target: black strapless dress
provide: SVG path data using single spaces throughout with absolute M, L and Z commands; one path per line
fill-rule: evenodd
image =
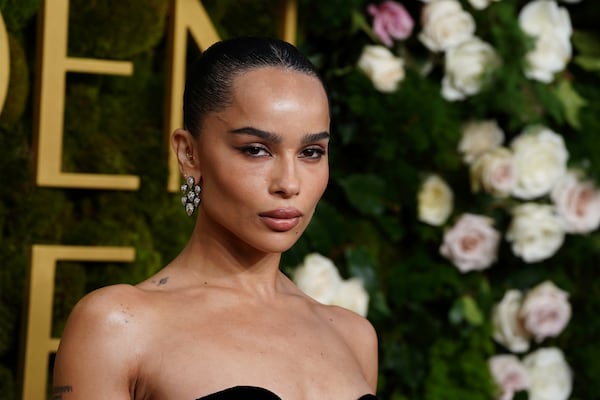
M 260 387 L 246 386 L 236 386 L 196 399 L 197 400 L 282 400 L 279 396 L 268 390 Z M 358 400 L 377 400 L 376 396 L 371 394 L 362 395 Z

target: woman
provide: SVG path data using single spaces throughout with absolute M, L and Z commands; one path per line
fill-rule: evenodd
M 118 285 L 100 289 L 83 298 L 70 315 L 55 362 L 55 399 L 178 399 L 331 399 L 340 400 L 375 399 L 377 369 L 377 339 L 371 325 L 363 318 L 343 308 L 322 305 L 303 294 L 278 268 L 282 252 L 290 248 L 306 228 L 328 183 L 329 106 L 326 92 L 312 65 L 292 45 L 273 39 L 239 38 L 217 43 L 205 51 L 188 75 L 184 98 L 184 129 L 174 131 L 171 142 L 178 158 L 180 170 L 186 181 L 184 202 L 189 215 L 198 207 L 197 221 L 188 244 L 174 260 L 154 276 L 136 286 Z

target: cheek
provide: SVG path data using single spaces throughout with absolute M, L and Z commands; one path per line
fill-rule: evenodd
M 327 187 L 329 180 L 329 169 L 327 165 L 320 170 L 314 172 L 310 175 L 310 179 L 307 188 L 316 199 L 317 200 L 323 195 Z

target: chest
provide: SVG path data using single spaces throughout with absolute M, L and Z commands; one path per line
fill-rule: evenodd
M 331 387 L 344 388 L 350 392 L 364 381 L 360 367 L 346 344 L 333 328 L 309 316 L 229 311 L 222 311 L 218 314 L 205 313 L 198 315 L 175 319 L 166 318 L 143 353 L 140 371 L 139 390 L 140 398 L 157 400 L 174 398 L 192 400 L 228 387 L 240 385 L 261 386 L 269 389 L 286 399 L 328 398 L 322 393 L 331 393 Z

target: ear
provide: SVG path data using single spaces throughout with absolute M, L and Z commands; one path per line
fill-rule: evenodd
M 200 169 L 197 145 L 197 141 L 189 131 L 182 129 L 176 129 L 171 136 L 171 144 L 177 158 L 180 172 L 184 177 L 191 176 L 198 180 L 199 180 L 201 174 Z

